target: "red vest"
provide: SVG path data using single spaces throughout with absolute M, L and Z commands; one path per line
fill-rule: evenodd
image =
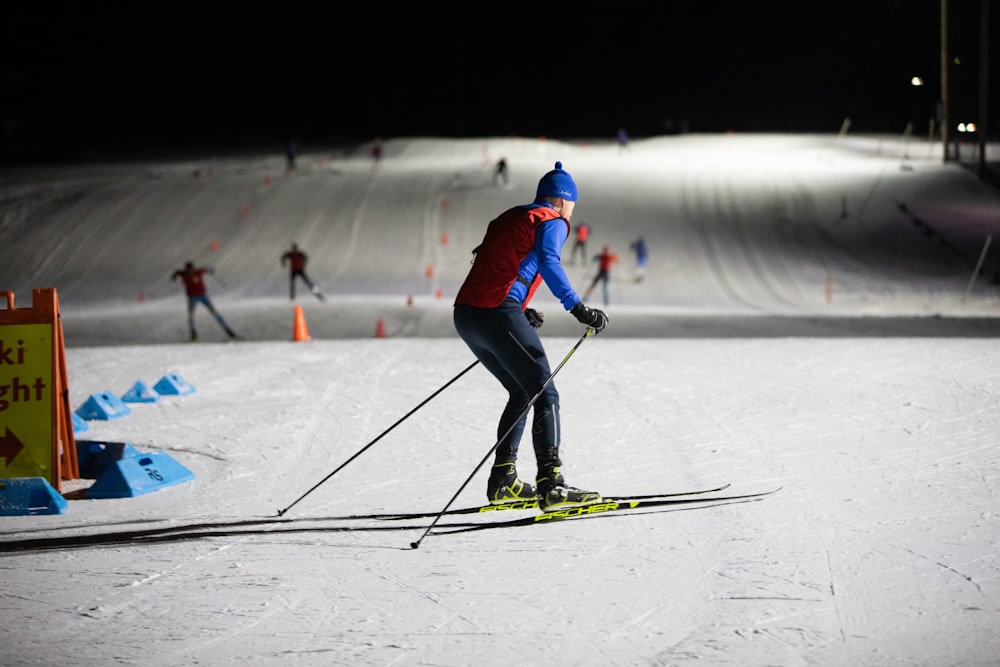
M 290 267 L 292 271 L 304 271 L 307 259 L 306 254 L 299 250 L 290 251 L 290 250 L 283 255 L 283 260 L 290 260 Z
M 474 250 L 475 258 L 472 267 L 455 300 L 455 304 L 487 308 L 496 307 L 503 302 L 517 278 L 521 263 L 534 248 L 536 231 L 539 225 L 545 221 L 560 217 L 558 212 L 546 206 L 538 206 L 533 208 L 515 207 L 503 213 L 489 224 L 482 243 Z
M 186 295 L 192 297 L 205 295 L 207 291 L 205 286 L 203 277 L 207 270 L 203 267 L 189 271 L 181 270 L 176 271 L 174 275 L 182 277 L 185 287 Z

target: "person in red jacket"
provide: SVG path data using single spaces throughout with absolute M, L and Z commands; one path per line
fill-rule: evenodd
M 215 309 L 207 294 L 207 289 L 204 282 L 204 274 L 214 274 L 214 270 L 207 267 L 196 267 L 192 261 L 188 261 L 183 268 L 174 271 L 170 280 L 175 281 L 178 277 L 182 279 L 188 300 L 188 319 L 191 341 L 197 341 L 197 335 L 194 322 L 194 310 L 199 303 L 203 304 L 214 316 L 217 321 L 231 339 L 238 338 L 237 334 L 232 331 L 224 319 Z
M 291 248 L 282 255 L 281 260 L 281 266 L 288 264 L 290 268 L 290 300 L 295 301 L 295 288 L 296 278 L 301 278 L 310 289 L 311 292 L 321 301 L 325 301 L 325 297 L 321 293 L 318 287 L 313 284 L 305 272 L 305 268 L 308 261 L 308 255 L 299 249 L 296 243 L 292 243 Z
M 587 243 L 591 229 L 589 225 L 585 222 L 581 221 L 575 228 L 575 240 L 571 251 L 570 264 L 575 264 L 576 256 L 578 251 L 584 264 L 586 264 L 587 250 Z
M 559 301 L 577 320 L 599 334 L 609 322 L 603 311 L 588 308 L 574 291 L 561 264 L 561 253 L 570 231 L 569 223 L 578 197 L 576 184 L 558 161 L 554 169 L 543 176 L 538 185 L 534 202 L 509 209 L 488 224 L 482 243 L 474 251 L 474 262 L 456 297 L 453 314 L 456 331 L 487 370 L 497 378 L 509 394 L 499 421 L 495 459 L 486 488 L 490 504 L 537 498 L 542 511 L 600 502 L 601 494 L 569 486 L 561 473 L 559 395 L 551 379 L 550 365 L 537 330 L 543 323 L 543 314 L 527 306 L 541 279 Z M 516 468 L 518 448 L 533 397 L 533 420 L 530 428 L 537 468 L 534 486 L 519 479 Z
M 611 266 L 619 261 L 617 256 L 611 252 L 609 246 L 605 245 L 602 250 L 601 254 L 595 256 L 594 261 L 598 262 L 599 269 L 590 286 L 585 293 L 584 298 L 589 299 L 597 284 L 601 281 L 603 292 L 603 302 L 606 307 L 609 303 L 609 283 Z

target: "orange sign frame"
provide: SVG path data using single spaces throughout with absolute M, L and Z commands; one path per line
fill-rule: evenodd
M 51 369 L 51 378 L 38 378 L 34 385 L 21 384 L 5 405 L 5 410 L 11 399 L 16 402 L 19 396 L 30 399 L 34 388 L 36 397 L 51 401 L 51 409 L 45 410 L 44 415 L 51 415 L 50 424 L 35 424 L 9 423 L 14 417 L 6 416 L 0 410 L 0 438 L 4 438 L 6 443 L 12 443 L 12 447 L 5 447 L 9 468 L 24 448 L 16 436 L 19 425 L 26 431 L 41 431 L 46 434 L 51 454 L 51 466 L 41 466 L 37 475 L 23 475 L 46 477 L 52 486 L 61 493 L 62 480 L 79 479 L 79 471 L 70 405 L 64 338 L 56 290 L 52 288 L 35 288 L 32 293 L 32 307 L 16 309 L 13 291 L 0 290 L 0 299 L 6 299 L 6 310 L 0 309 L 0 340 L 7 339 L 4 335 L 5 328 L 27 325 L 51 325 L 51 335 L 42 337 L 51 341 L 51 349 L 42 351 L 51 355 L 51 363 L 45 366 Z M 11 348 L 5 343 L 5 349 L 0 351 L 0 362 L 15 364 L 23 362 L 24 350 Z M 6 394 L 12 393 L 9 384 L 0 388 Z M 49 392 L 45 397 L 46 381 Z

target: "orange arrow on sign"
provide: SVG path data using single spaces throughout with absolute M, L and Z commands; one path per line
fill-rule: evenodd
M 10 466 L 12 462 L 23 448 L 23 444 L 13 433 L 7 426 L 5 436 L 0 437 L 0 458 L 6 459 L 6 465 Z

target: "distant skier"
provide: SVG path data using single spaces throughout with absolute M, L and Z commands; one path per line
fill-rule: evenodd
M 289 265 L 290 271 L 290 300 L 295 301 L 295 290 L 296 278 L 301 278 L 309 288 L 311 292 L 321 301 L 325 301 L 325 298 L 320 291 L 318 287 L 313 284 L 305 272 L 305 268 L 308 261 L 308 255 L 299 249 L 296 243 L 292 243 L 291 248 L 282 255 L 281 260 L 281 266 Z
M 582 260 L 586 265 L 587 257 L 587 241 L 592 228 L 585 222 L 581 221 L 575 228 L 575 240 L 571 251 L 570 264 L 575 264 L 575 260 L 578 250 Z
M 296 167 L 296 162 L 299 152 L 299 146 L 295 137 L 291 137 L 286 146 L 286 175 L 287 175 L 294 171 Z
M 493 183 L 494 185 L 500 180 L 505 187 L 509 184 L 508 165 L 505 157 L 501 157 L 495 166 L 493 174 Z
M 619 152 L 623 151 L 627 149 L 629 145 L 629 137 L 624 127 L 619 127 L 617 134 L 617 140 L 619 147 Z
M 232 331 L 224 319 L 215 309 L 207 294 L 207 289 L 204 283 L 204 274 L 214 274 L 213 268 L 203 267 L 196 268 L 192 261 L 188 261 L 183 268 L 173 272 L 170 280 L 175 281 L 178 277 L 182 279 L 188 300 L 188 319 L 191 341 L 197 341 L 197 334 L 194 322 L 194 310 L 199 303 L 203 304 L 214 316 L 217 321 L 231 339 L 238 338 L 237 334 Z
M 646 272 L 648 256 L 648 245 L 641 235 L 636 240 L 631 243 L 630 247 L 635 254 L 635 259 L 634 280 L 636 283 L 640 282 L 644 279 Z
M 605 245 L 602 250 L 601 254 L 594 256 L 594 261 L 598 262 L 599 267 L 598 272 L 584 295 L 583 299 L 588 300 L 596 286 L 600 281 L 602 284 L 604 305 L 609 305 L 609 291 L 610 271 L 612 264 L 618 263 L 618 257 L 610 251 L 609 246 Z

